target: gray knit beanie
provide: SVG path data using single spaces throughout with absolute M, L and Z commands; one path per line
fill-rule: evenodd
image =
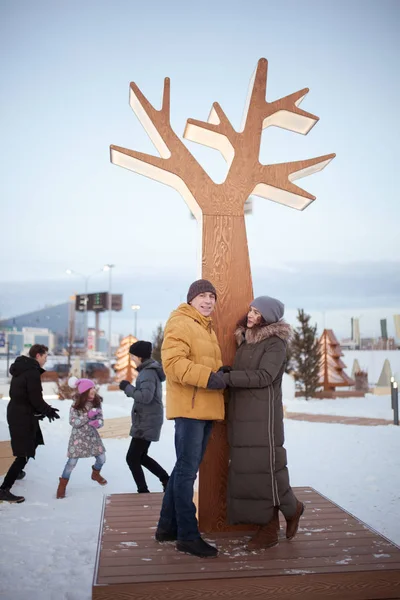
M 210 281 L 204 279 L 200 279 L 192 283 L 189 288 L 187 296 L 187 303 L 190 303 L 198 294 L 209 292 L 215 295 L 216 300 L 217 296 L 216 289 Z
M 251 306 L 258 310 L 261 314 L 267 324 L 277 323 L 283 317 L 284 313 L 284 304 L 278 300 L 274 298 L 266 296 L 261 296 L 256 298 L 251 302 Z

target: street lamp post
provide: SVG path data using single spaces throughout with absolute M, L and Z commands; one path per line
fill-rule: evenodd
M 69 275 L 75 275 L 79 276 L 83 278 L 85 282 L 85 295 L 84 308 L 85 306 L 84 313 L 84 372 L 86 375 L 86 370 L 88 346 L 88 312 L 87 308 L 88 302 L 88 283 L 90 278 L 102 270 L 98 270 L 93 273 L 89 275 L 85 275 L 74 270 L 70 269 L 66 269 L 66 273 Z
M 112 330 L 112 269 L 116 266 L 112 264 L 107 264 L 103 266 L 103 270 L 109 272 L 109 288 L 108 305 L 109 321 L 108 326 L 109 324 L 108 339 L 108 359 L 111 367 L 111 354 L 112 344 L 111 340 Z
M 136 339 L 137 337 L 137 314 L 140 309 L 140 305 L 134 304 L 135 305 L 131 305 L 131 308 L 134 312 L 134 317 L 135 319 L 134 324 L 135 322 L 134 331 L 134 335 Z

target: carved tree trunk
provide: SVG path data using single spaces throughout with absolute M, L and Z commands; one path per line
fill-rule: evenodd
M 243 209 L 246 199 L 252 194 L 301 210 L 316 198 L 293 183 L 297 179 L 321 170 L 334 158 L 332 154 L 306 160 L 264 166 L 258 161 L 262 130 L 270 126 L 278 126 L 300 134 L 307 134 L 318 121 L 318 117 L 298 107 L 309 91 L 305 88 L 273 102 L 266 101 L 268 61 L 262 57 L 258 63 L 250 84 L 241 130 L 235 130 L 220 105 L 214 102 L 207 122 L 191 119 L 187 120 L 184 138 L 221 151 L 228 165 L 228 174 L 223 184 L 215 184 L 171 127 L 170 114 L 170 80 L 166 77 L 161 108 L 155 109 L 133 81 L 130 86 L 130 104 L 158 151 L 159 157 L 112 145 L 110 149 L 112 162 L 170 186 L 179 191 L 192 212 L 202 224 L 203 250 L 203 277 L 211 280 L 216 286 L 218 293 L 215 323 L 225 365 L 231 363 L 235 352 L 234 331 L 236 322 L 246 311 L 253 295 Z M 200 525 L 202 530 L 215 531 L 225 528 L 226 498 L 228 455 L 225 424 L 216 424 L 200 473 Z
M 253 298 L 253 294 L 244 216 L 222 216 L 204 215 L 202 224 L 203 233 L 202 277 L 212 281 L 217 288 L 218 298 L 213 319 L 217 336 L 221 346 L 223 364 L 232 365 L 236 349 L 234 334 L 236 323 L 247 311 L 250 303 Z M 229 450 L 225 423 L 215 423 L 210 441 L 199 473 L 198 517 L 201 531 L 215 531 L 226 529 L 226 497 Z

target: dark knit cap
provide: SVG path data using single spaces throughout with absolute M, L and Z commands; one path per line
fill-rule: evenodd
M 146 341 L 137 341 L 137 342 L 131 345 L 129 351 L 130 354 L 134 355 L 143 359 L 147 359 L 151 357 L 152 349 L 152 345 L 150 342 Z
M 187 296 L 187 303 L 189 303 L 198 295 L 202 293 L 210 292 L 214 295 L 217 300 L 217 296 L 216 289 L 210 281 L 203 279 L 201 279 L 194 282 L 190 285 L 189 290 Z

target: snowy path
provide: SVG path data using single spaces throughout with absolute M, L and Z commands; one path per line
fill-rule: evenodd
M 55 494 L 59 475 L 64 464 L 70 429 L 68 422 L 69 401 L 52 401 L 53 405 L 60 409 L 61 419 L 53 423 L 42 422 L 46 445 L 38 450 L 37 460 L 28 462 L 26 479 L 15 484 L 15 492 L 26 496 L 26 502 L 20 505 L 0 505 L 1 546 L 0 551 L 0 600 L 90 600 L 94 565 L 103 494 L 134 492 L 135 486 L 125 461 L 129 439 L 105 439 L 108 459 L 103 471 L 109 485 L 104 490 L 90 479 L 90 459 L 80 461 L 67 488 L 67 498 L 57 501 Z M 317 423 L 287 419 L 285 423 L 286 442 L 292 486 L 311 486 L 396 543 L 400 545 L 400 427 L 388 426 L 369 427 L 327 423 Z M 387 403 L 366 398 L 365 405 L 333 401 L 332 406 L 323 402 L 288 401 L 287 408 L 304 407 L 304 412 L 343 414 L 351 415 L 386 418 Z M 173 423 L 165 422 L 160 443 L 151 444 L 150 454 L 170 472 L 174 462 Z M 106 420 L 116 417 L 127 425 L 132 403 L 120 392 L 104 393 L 104 411 Z M 0 401 L 0 439 L 7 439 L 8 434 L 5 418 L 6 401 Z M 161 491 L 160 483 L 149 474 L 147 478 L 151 491 Z

